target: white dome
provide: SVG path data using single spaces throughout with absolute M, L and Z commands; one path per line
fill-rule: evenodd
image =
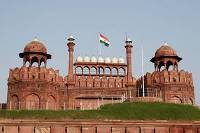
M 118 63 L 118 58 L 114 57 L 112 59 L 112 63 Z
M 97 60 L 94 56 L 91 58 L 91 62 L 97 62 Z
M 105 58 L 105 63 L 111 63 L 111 59 L 108 57 Z
M 125 63 L 124 59 L 121 57 L 118 59 L 119 63 Z
M 80 56 L 78 56 L 76 60 L 78 62 L 83 62 L 83 58 Z
M 84 62 L 90 62 L 90 58 L 87 56 L 84 57 Z
M 128 42 L 132 41 L 129 37 L 126 41 L 130 41 Z
M 104 61 L 105 60 L 101 57 L 99 57 L 98 60 L 98 62 L 103 63 Z

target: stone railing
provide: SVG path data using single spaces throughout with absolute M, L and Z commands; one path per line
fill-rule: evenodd
M 130 98 L 129 101 L 134 102 L 161 102 L 164 100 L 162 98 L 158 97 L 132 97 L 134 98 Z

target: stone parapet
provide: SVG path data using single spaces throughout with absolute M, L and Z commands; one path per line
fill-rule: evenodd
M 24 67 L 26 66 L 19 68 L 18 67 L 14 69 L 10 69 L 8 81 L 10 82 L 13 81 L 39 81 L 56 82 L 63 82 L 63 78 L 59 75 L 59 71 L 57 70 L 51 69 L 53 68 L 37 67 Z
M 153 121 L 133 120 L 6 120 L 2 119 L 1 121 L 0 119 L 0 133 L 44 133 L 42 132 L 49 133 L 199 133 L 200 131 L 200 121 L 177 121 L 157 120 Z

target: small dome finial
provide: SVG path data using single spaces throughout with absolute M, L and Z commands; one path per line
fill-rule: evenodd
M 169 45 L 165 40 L 163 44 L 165 46 L 169 46 Z
M 127 38 L 125 42 L 126 43 L 132 43 L 132 40 L 129 38 Z
M 33 40 L 34 41 L 40 42 L 39 41 L 37 37 L 36 35 Z
M 70 35 L 67 40 L 69 41 L 67 42 L 73 42 L 75 40 L 72 35 Z

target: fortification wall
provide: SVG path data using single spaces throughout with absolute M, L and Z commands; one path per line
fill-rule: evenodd
M 180 71 L 173 70 L 171 71 L 164 70 L 160 72 L 156 71 L 152 73 L 148 73 L 144 76 L 145 86 L 145 95 L 149 97 L 158 97 L 162 98 L 164 102 L 181 103 L 190 104 L 194 104 L 194 89 L 192 77 L 192 74 L 188 72 L 182 70 Z M 142 79 L 141 77 L 138 81 L 137 79 L 137 86 L 139 93 L 138 93 L 141 97 L 142 89 Z
M 59 75 L 59 71 L 57 70 L 51 69 L 53 68 L 37 67 L 24 67 L 18 68 L 18 67 L 14 69 L 10 69 L 9 74 L 9 79 L 8 79 L 9 81 L 16 80 L 34 80 L 32 81 L 36 80 L 52 82 L 63 82 L 63 78 L 60 76 Z
M 93 120 L 62 120 L 64 121 L 54 120 L 50 121 L 46 120 L 0 120 L 0 133 L 200 133 L 200 121 L 164 121 L 166 120 L 160 121 L 142 121 L 123 120 L 125 121 L 119 120 L 107 120 L 103 121 Z
M 76 76 L 75 81 L 75 86 L 77 87 L 81 87 L 96 88 L 114 88 L 112 89 L 117 88 L 125 88 L 126 80 L 126 78 L 124 77 L 101 77 L 101 78 L 98 76 Z
M 59 94 L 59 89 L 64 86 L 64 82 L 62 77 L 60 76 L 59 75 L 59 71 L 51 68 L 39 67 L 22 67 L 20 68 L 10 69 L 8 83 L 8 93 L 7 108 L 10 109 L 56 109 L 60 108 L 59 103 L 61 99 L 60 92 Z
M 160 72 L 154 72 L 151 74 L 152 73 L 147 73 L 145 76 L 147 86 L 150 85 L 154 84 L 171 83 L 179 83 L 188 85 L 193 86 L 192 74 L 188 72 L 182 70 L 180 71 L 168 71 L 164 70 Z

